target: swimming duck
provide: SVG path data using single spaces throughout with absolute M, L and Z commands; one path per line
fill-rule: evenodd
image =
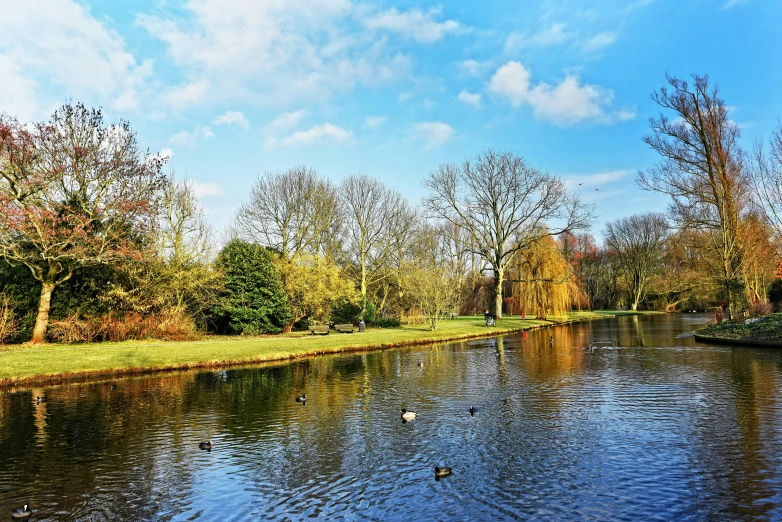
M 209 441 L 199 443 L 199 449 L 211 451 L 212 447 L 212 444 L 210 439 Z
M 421 369 L 422 368 L 424 367 L 424 363 L 423 362 L 419 362 L 418 365 Z
M 450 467 L 434 467 L 435 476 L 438 477 L 444 477 L 449 475 L 453 472 L 452 471 Z
M 473 416 L 477 411 L 477 409 L 476 408 L 471 406 L 469 409 L 470 415 Z
M 416 418 L 418 414 L 418 413 L 414 412 L 410 412 L 403 408 L 403 409 L 399 410 L 401 411 L 401 418 L 405 420 L 412 420 Z
M 36 399 L 36 403 L 38 404 L 47 402 L 47 401 L 46 397 L 41 397 L 37 396 Z
M 306 402 L 307 399 L 306 394 L 301 395 L 303 396 L 296 397 L 296 402 Z
M 11 514 L 12 518 L 27 518 L 32 516 L 32 511 L 27 504 L 22 507 L 14 509 Z

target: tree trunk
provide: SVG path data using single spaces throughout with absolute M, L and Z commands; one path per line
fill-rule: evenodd
M 44 341 L 48 325 L 52 293 L 55 287 L 54 282 L 42 282 L 42 285 L 38 312 L 31 340 L 31 343 L 37 344 Z
M 503 288 L 504 276 L 504 269 L 498 268 L 494 268 L 495 276 L 494 288 L 495 292 L 495 315 L 497 321 L 502 319 Z

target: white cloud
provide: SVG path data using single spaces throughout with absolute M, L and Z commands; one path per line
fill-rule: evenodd
M 358 85 L 382 85 L 407 75 L 411 67 L 411 59 L 405 55 L 388 49 L 385 39 L 368 31 L 348 32 L 353 8 L 349 0 L 265 0 L 261 2 L 212 0 L 194 0 L 185 3 L 182 9 L 177 8 L 159 15 L 140 15 L 137 19 L 140 25 L 166 45 L 169 57 L 187 80 L 167 91 L 163 96 L 164 101 L 176 107 L 213 104 L 227 100 L 251 101 L 269 106 L 278 107 L 302 102 L 313 103 L 329 99 L 335 92 L 346 92 Z
M 481 75 L 486 70 L 487 64 L 486 62 L 479 62 L 472 59 L 457 62 L 457 66 L 462 74 L 469 76 L 476 77 Z
M 168 142 L 173 145 L 194 146 L 199 141 L 208 139 L 215 136 L 210 127 L 197 125 L 192 131 L 182 131 L 175 134 L 169 138 Z
M 289 147 L 313 145 L 331 142 L 348 144 L 353 143 L 353 132 L 329 123 L 315 126 L 305 130 L 297 131 L 290 135 L 284 138 L 272 138 L 266 141 L 265 148 L 268 149 L 279 147 Z
M 38 89 L 40 84 L 52 84 L 62 89 L 64 94 L 88 102 L 104 103 L 118 110 L 131 110 L 137 108 L 139 91 L 144 88 L 144 81 L 152 72 L 152 62 L 138 63 L 127 49 L 122 37 L 104 23 L 92 17 L 87 7 L 73 0 L 41 0 L 34 2 L 5 2 L 0 19 L 0 68 L 3 72 L 3 79 L 0 84 L 0 111 L 27 113 L 40 110 L 38 97 L 45 96 Z M 50 99 L 43 104 L 50 105 Z
M 219 125 L 223 124 L 230 125 L 235 125 L 245 129 L 249 129 L 249 123 L 241 111 L 231 111 L 229 110 L 214 120 L 213 123 Z
M 526 48 L 535 47 L 548 47 L 562 44 L 572 37 L 573 33 L 566 31 L 564 23 L 557 23 L 530 35 L 524 33 L 512 32 L 507 36 L 505 44 L 505 52 L 514 53 Z
M 610 31 L 603 31 L 586 41 L 583 46 L 583 50 L 587 52 L 597 52 L 608 46 L 613 45 L 616 41 L 616 34 Z
M 505 99 L 514 107 L 530 105 L 536 118 L 547 120 L 557 125 L 565 126 L 586 121 L 609 123 L 630 119 L 635 116 L 635 112 L 627 109 L 616 111 L 609 111 L 613 98 L 613 91 L 597 86 L 582 84 L 576 76 L 568 75 L 559 85 L 551 85 L 544 82 L 533 85 L 530 80 L 530 73 L 520 62 L 510 61 L 497 70 L 490 81 L 489 90 Z
M 174 154 L 172 149 L 170 148 L 164 148 L 159 151 L 157 155 L 159 158 L 167 160 L 171 158 Z
M 370 116 L 365 119 L 364 126 L 371 129 L 375 129 L 380 127 L 387 121 L 387 117 L 383 116 Z
M 266 125 L 265 129 L 270 132 L 282 132 L 296 127 L 306 115 L 307 111 L 303 109 L 295 111 L 282 113 L 276 118 Z
M 436 21 L 436 17 L 440 14 L 441 9 L 433 9 L 425 13 L 417 8 L 404 12 L 399 12 L 395 7 L 386 11 L 367 16 L 363 21 L 364 25 L 370 29 L 382 29 L 397 32 L 412 38 L 417 41 L 425 43 L 435 42 L 443 38 L 446 34 L 458 31 L 462 26 L 454 20 L 448 20 L 441 22 Z
M 422 122 L 414 125 L 410 134 L 409 139 L 415 141 L 423 143 L 425 149 L 429 149 L 437 147 L 443 144 L 454 136 L 455 130 L 448 124 L 440 122 Z
M 480 107 L 481 103 L 481 94 L 475 93 L 477 94 L 470 93 L 464 90 L 463 90 L 458 94 L 458 99 L 463 102 L 474 106 L 475 107 Z
M 221 197 L 225 195 L 224 189 L 216 182 L 211 181 L 209 182 L 202 182 L 190 179 L 186 181 L 192 188 L 194 193 L 198 198 Z
M 616 182 L 624 178 L 624 176 L 631 171 L 625 170 L 612 171 L 587 175 L 576 175 L 563 177 L 566 188 L 571 189 L 592 189 L 601 187 L 604 185 Z

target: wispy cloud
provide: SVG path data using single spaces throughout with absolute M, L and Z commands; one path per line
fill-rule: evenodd
M 537 47 L 548 47 L 563 44 L 573 36 L 572 32 L 567 31 L 565 23 L 557 23 L 531 34 L 516 32 L 512 32 L 507 36 L 505 44 L 505 52 L 510 53 L 516 53 L 526 48 Z
M 194 146 L 199 141 L 208 139 L 214 137 L 214 133 L 210 127 L 198 125 L 191 131 L 181 131 L 171 136 L 168 141 L 171 145 L 190 146 Z
M 265 148 L 289 147 L 304 146 L 328 143 L 335 143 L 348 144 L 353 143 L 354 139 L 353 132 L 330 123 L 325 123 L 305 130 L 297 131 L 284 138 L 272 138 L 266 141 Z
M 196 196 L 200 198 L 221 197 L 225 195 L 224 189 L 216 182 L 211 181 L 207 182 L 202 182 L 190 179 L 186 181 L 192 188 Z
M 213 123 L 219 125 L 233 125 L 238 126 L 244 129 L 249 129 L 249 123 L 242 112 L 238 111 L 231 111 L 229 110 L 214 120 Z
M 409 135 L 409 139 L 416 142 L 422 143 L 425 150 L 435 148 L 443 144 L 454 137 L 455 131 L 450 125 L 442 122 L 422 122 L 414 125 Z
M 403 34 L 419 42 L 426 43 L 434 42 L 444 38 L 446 34 L 456 32 L 462 28 L 461 24 L 454 20 L 437 21 L 442 9 L 432 9 L 426 12 L 417 9 L 401 12 L 394 8 L 385 11 L 369 15 L 362 21 L 368 29 L 392 31 Z
M 746 3 L 747 0 L 728 0 L 723 4 L 723 9 L 729 9 L 735 6 Z
M 572 175 L 563 177 L 566 188 L 573 190 L 579 190 L 599 188 L 605 185 L 619 181 L 625 177 L 631 171 L 627 170 L 616 170 L 612 171 L 585 175 Z
M 462 90 L 457 97 L 461 102 L 471 105 L 475 107 L 480 107 L 481 103 L 481 94 L 477 93 L 470 93 L 466 90 Z
M 371 129 L 376 129 L 383 125 L 387 121 L 387 117 L 383 116 L 370 116 L 365 119 L 364 123 L 364 127 Z
M 582 47 L 585 52 L 597 52 L 615 43 L 617 39 L 616 34 L 611 31 L 603 31 L 594 36 L 586 41 Z

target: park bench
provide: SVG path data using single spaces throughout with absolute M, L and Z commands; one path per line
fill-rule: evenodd
M 317 334 L 325 335 L 329 334 L 330 329 L 328 325 L 311 325 L 310 327 L 309 325 L 309 330 L 310 334 L 314 335 Z
M 353 324 L 336 324 L 334 328 L 337 332 L 342 333 L 351 333 L 355 332 L 355 328 Z

